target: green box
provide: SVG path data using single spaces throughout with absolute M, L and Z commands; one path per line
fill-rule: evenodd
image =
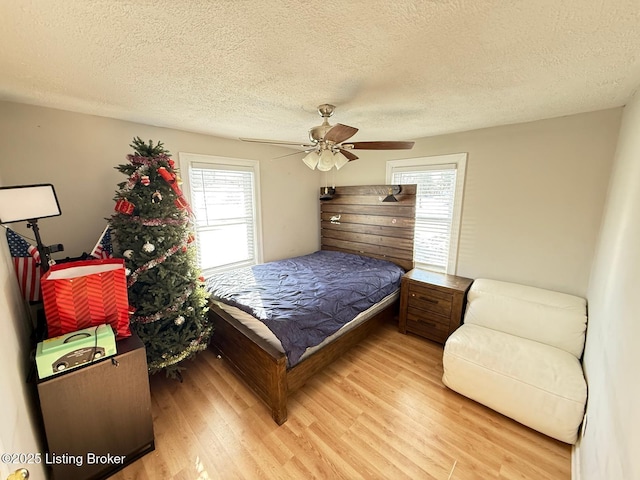
M 115 355 L 117 352 L 114 333 L 110 325 L 102 324 L 97 326 L 87 328 L 48 339 L 38 343 L 36 350 L 36 364 L 39 378 L 41 379 Z

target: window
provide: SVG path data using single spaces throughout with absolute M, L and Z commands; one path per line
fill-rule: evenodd
M 421 268 L 455 274 L 457 261 L 458 242 L 465 171 L 467 153 L 391 161 L 387 162 L 387 184 L 417 184 L 416 215 L 414 246 L 414 262 Z
M 245 160 L 181 153 L 180 162 L 185 191 L 189 194 L 195 217 L 195 228 L 198 264 L 204 275 L 227 269 L 256 264 L 261 262 L 260 227 L 258 203 L 259 195 L 259 165 L 257 161 Z

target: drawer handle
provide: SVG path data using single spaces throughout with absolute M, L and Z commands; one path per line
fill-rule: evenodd
M 438 300 L 427 297 L 419 297 L 422 300 L 430 303 L 437 304 L 440 302 Z M 411 297 L 413 298 L 417 298 L 417 294 L 413 293 L 411 293 Z
M 421 300 L 429 302 L 434 304 L 438 304 L 439 303 L 438 300 L 436 300 L 426 297 L 421 297 Z

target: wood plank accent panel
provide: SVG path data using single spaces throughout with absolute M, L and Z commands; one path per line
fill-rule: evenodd
M 327 241 L 332 239 L 350 242 L 364 243 L 389 247 L 412 251 L 413 249 L 413 238 L 403 238 L 387 236 L 383 236 L 378 234 L 364 233 L 360 233 L 345 229 L 341 230 L 328 228 L 329 229 L 322 229 L 321 233 Z
M 397 206 L 391 208 L 387 208 L 388 203 L 380 203 L 376 205 L 349 205 L 341 204 L 340 206 L 331 204 L 329 200 L 325 201 L 324 211 L 329 212 L 337 212 L 371 216 L 372 215 L 388 216 L 392 214 L 391 212 L 402 214 L 402 216 L 410 218 L 412 217 L 413 207 L 394 204 Z M 360 223 L 371 223 L 365 218 L 361 217 L 363 221 Z
M 330 222 L 326 222 L 322 228 L 332 230 L 372 234 L 384 237 L 392 237 L 405 239 L 413 241 L 413 228 L 399 228 L 396 226 L 364 225 L 353 223 L 342 223 L 338 225 L 335 225 Z
M 413 244 L 415 220 L 416 185 L 402 185 L 400 194 L 395 195 L 399 202 L 385 202 L 381 201 L 389 194 L 390 185 L 374 185 L 372 186 L 348 186 L 336 187 L 332 200 L 321 200 L 321 241 L 322 249 L 340 251 L 374 257 L 391 261 L 408 270 L 413 269 Z

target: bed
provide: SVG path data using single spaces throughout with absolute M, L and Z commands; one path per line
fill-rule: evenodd
M 286 315 L 292 302 L 320 316 L 327 308 L 327 304 L 310 307 L 315 301 L 312 295 L 304 300 L 292 299 L 289 292 L 285 294 L 287 302 L 281 309 L 278 303 L 267 311 L 261 311 L 259 303 L 253 307 L 234 302 L 228 295 L 227 278 L 216 276 L 215 280 L 207 282 L 212 293 L 209 315 L 215 329 L 210 343 L 245 382 L 267 405 L 275 422 L 280 425 L 287 420 L 287 398 L 298 389 L 313 375 L 338 358 L 385 322 L 393 320 L 398 308 L 398 289 L 386 290 L 380 285 L 381 295 L 366 292 L 362 295 L 376 301 L 362 313 L 352 312 L 355 318 L 349 318 L 343 326 L 334 331 L 335 326 L 327 327 L 328 337 L 316 345 L 296 345 L 299 335 L 293 335 L 293 340 L 275 337 L 266 324 L 277 330 L 281 314 Z M 405 272 L 413 267 L 413 241 L 416 185 L 402 185 L 400 193 L 395 195 L 397 202 L 381 202 L 389 193 L 389 185 L 368 186 L 337 187 L 329 192 L 322 188 L 320 204 L 321 230 L 321 251 L 298 258 L 305 261 L 316 262 L 331 258 L 345 264 L 344 274 L 351 269 L 350 259 L 369 268 L 369 261 L 375 264 L 387 264 L 391 271 L 398 265 Z M 244 285 L 242 293 L 249 297 L 257 295 L 249 286 L 252 271 L 244 270 L 231 274 Z M 280 271 L 280 267 L 289 265 L 294 259 L 285 259 L 280 264 L 257 266 L 265 270 Z M 317 285 L 317 297 L 327 296 L 323 285 Z M 263 296 L 265 281 L 257 280 L 259 295 Z M 320 272 L 323 268 L 315 262 L 309 267 Z M 256 319 L 260 314 L 264 317 L 262 321 Z M 374 280 L 377 274 L 368 274 Z

